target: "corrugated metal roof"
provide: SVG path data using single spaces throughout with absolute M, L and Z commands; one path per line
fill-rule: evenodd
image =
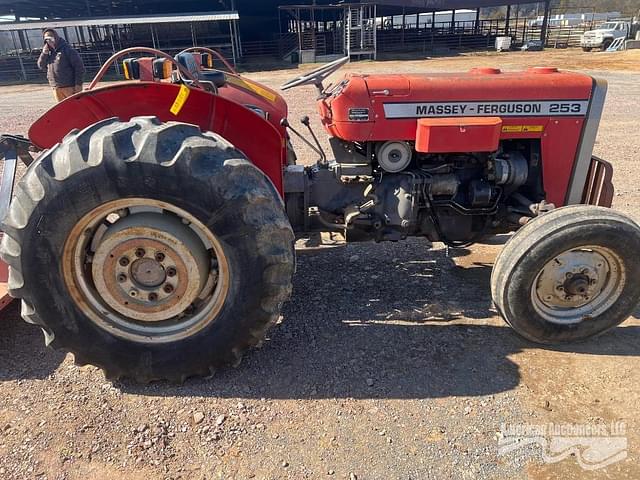
M 193 13 L 185 14 L 159 15 L 130 16 L 114 17 L 83 18 L 64 20 L 53 20 L 22 22 L 0 23 L 0 31 L 37 30 L 45 28 L 56 28 L 82 26 L 125 25 L 140 24 L 179 23 L 223 21 L 239 20 L 239 15 L 237 11 Z
M 315 5 L 302 3 L 298 4 L 283 4 L 277 8 L 286 10 L 294 8 L 307 9 L 311 8 L 320 10 L 324 9 L 339 8 L 355 6 L 362 4 L 374 4 L 378 6 L 387 7 L 408 8 L 423 12 L 438 11 L 445 11 L 465 9 L 474 9 L 489 7 L 510 5 L 539 3 L 531 0 L 367 0 L 337 1 L 326 3 L 320 3 Z
M 540 3 L 533 0 L 362 0 L 362 3 L 374 3 L 380 5 L 387 6 L 406 7 L 420 9 L 425 11 L 436 10 L 444 11 L 447 10 L 469 8 L 474 9 L 486 7 L 534 3 Z

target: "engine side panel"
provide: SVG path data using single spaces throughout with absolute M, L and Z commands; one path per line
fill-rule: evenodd
M 570 191 L 581 188 L 577 181 L 571 188 L 572 178 L 586 176 L 590 164 L 579 161 L 587 149 L 589 159 L 593 145 L 583 139 L 594 90 L 594 81 L 590 76 L 544 68 L 535 68 L 522 72 L 501 73 L 496 69 L 476 69 L 463 74 L 395 75 L 347 75 L 331 96 L 318 104 L 324 125 L 330 135 L 352 142 L 379 142 L 391 140 L 415 142 L 418 122 L 421 118 L 476 117 L 501 117 L 503 124 L 500 140 L 527 139 L 540 139 L 543 164 L 543 181 L 548 200 L 559 206 L 574 202 L 575 195 L 569 195 Z M 357 109 L 358 116 L 350 116 L 351 109 Z M 365 108 L 369 113 L 367 117 L 362 114 Z M 456 151 L 453 144 L 450 151 Z
M 283 195 L 283 167 L 286 163 L 286 143 L 284 134 L 259 115 L 239 103 L 196 89 L 191 89 L 187 101 L 176 116 L 170 111 L 179 93 L 180 86 L 168 83 L 146 82 L 137 82 L 107 86 L 78 94 L 56 105 L 33 124 L 29 131 L 29 139 L 37 146 L 43 149 L 51 148 L 72 130 L 85 128 L 102 120 L 115 117 L 125 121 L 136 116 L 155 116 L 164 122 L 175 121 L 197 125 L 204 131 L 209 131 L 219 134 L 240 150 L 269 177 L 279 192 Z

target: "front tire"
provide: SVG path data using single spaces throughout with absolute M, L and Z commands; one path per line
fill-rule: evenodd
M 278 319 L 281 306 L 290 294 L 294 263 L 294 237 L 278 193 L 269 180 L 235 148 L 216 134 L 200 132 L 197 127 L 173 122 L 164 124 L 152 117 L 138 117 L 126 123 L 111 119 L 71 134 L 32 165 L 18 185 L 15 198 L 5 222 L 1 254 L 10 267 L 10 293 L 21 300 L 24 320 L 42 327 L 48 345 L 73 352 L 77 363 L 98 365 L 111 380 L 126 377 L 142 382 L 165 379 L 180 382 L 191 376 L 209 375 L 218 366 L 238 363 L 244 351 L 262 340 L 268 327 Z
M 529 340 L 543 344 L 559 344 L 585 340 L 602 333 L 620 324 L 632 314 L 640 299 L 640 259 L 636 254 L 640 249 L 640 229 L 637 224 L 622 214 L 606 208 L 578 205 L 558 209 L 532 220 L 512 237 L 499 256 L 493 269 L 491 283 L 493 301 L 502 317 L 518 333 Z

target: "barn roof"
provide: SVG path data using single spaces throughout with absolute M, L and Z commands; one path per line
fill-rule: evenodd
M 197 12 L 217 10 L 239 10 L 242 16 L 242 12 L 276 11 L 278 6 L 290 4 L 304 4 L 308 7 L 313 3 L 309 0 L 180 0 L 32 0 L 0 0 L 0 15 L 17 15 L 21 17 L 40 18 L 57 18 L 161 14 Z M 406 7 L 423 11 L 477 8 L 515 4 L 537 3 L 530 0 L 361 0 L 361 3 L 375 3 L 382 6 L 393 7 Z M 348 0 L 344 2 L 337 0 L 317 0 L 316 4 L 358 3 L 358 0 Z
M 40 30 L 47 28 L 57 28 L 83 26 L 124 25 L 144 24 L 181 23 L 223 21 L 239 20 L 239 16 L 237 12 L 211 12 L 209 13 L 195 13 L 181 14 L 120 16 L 85 18 L 75 18 L 40 21 L 12 22 L 0 23 L 0 31 L 13 31 L 29 29 Z

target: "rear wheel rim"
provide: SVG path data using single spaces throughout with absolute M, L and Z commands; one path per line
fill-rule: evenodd
M 599 246 L 586 246 L 565 251 L 551 259 L 536 276 L 531 289 L 532 304 L 536 313 L 548 322 L 561 325 L 577 324 L 600 316 L 613 306 L 619 299 L 626 283 L 626 274 L 623 262 L 618 254 L 607 248 Z
M 76 304 L 90 321 L 117 337 L 141 343 L 165 343 L 178 341 L 193 336 L 215 321 L 226 300 L 230 283 L 229 264 L 220 241 L 206 226 L 186 211 L 166 202 L 141 198 L 133 198 L 112 201 L 95 208 L 76 223 L 66 241 L 63 256 L 64 281 Z

